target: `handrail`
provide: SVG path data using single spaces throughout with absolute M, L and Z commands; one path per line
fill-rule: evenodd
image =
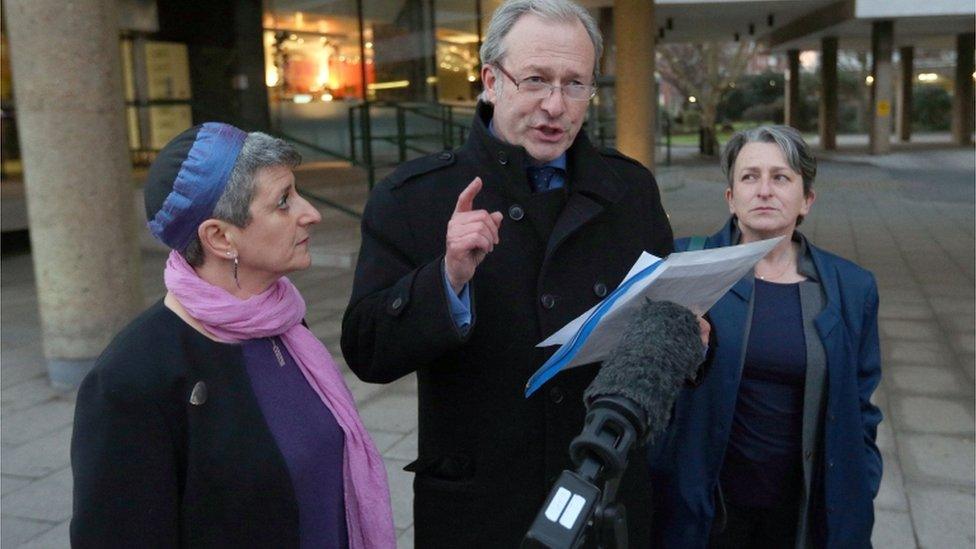
M 322 146 L 280 131 L 269 128 L 256 128 L 254 124 L 237 119 L 232 119 L 231 123 L 245 131 L 261 131 L 268 134 L 302 146 L 338 159 L 355 164 L 350 157 Z M 304 189 L 297 189 L 301 195 L 309 199 L 357 219 L 361 219 L 363 214 L 337 202 Z M 193 103 L 192 107 L 206 118 L 227 120 L 227 116 L 217 116 Z
M 248 131 L 260 131 L 268 134 L 300 145 L 339 160 L 347 161 L 353 163 L 353 159 L 349 156 L 287 133 L 270 128 L 258 127 L 253 124 L 240 119 L 233 118 L 228 121 L 243 130 Z M 218 115 L 201 107 L 196 103 L 191 103 L 191 108 L 195 111 L 202 114 L 206 118 L 217 120 L 223 119 L 227 120 L 227 115 Z
M 357 165 L 366 167 L 369 172 L 368 177 L 370 188 L 374 182 L 374 173 L 376 168 L 394 166 L 407 160 L 408 152 L 423 154 L 433 154 L 437 149 L 425 148 L 415 143 L 419 140 L 433 141 L 440 137 L 445 148 L 453 148 L 459 141 L 463 142 L 469 129 L 467 125 L 454 121 L 454 111 L 459 106 L 441 103 L 405 103 L 386 101 L 372 101 L 350 106 L 348 112 L 351 162 Z M 393 109 L 396 129 L 394 134 L 377 134 L 372 131 L 374 109 Z M 407 128 L 407 114 L 440 123 L 440 132 L 410 133 Z M 389 143 L 397 146 L 396 160 L 389 162 L 377 162 L 374 156 L 373 146 L 375 142 Z
M 269 131 L 269 135 L 281 138 L 290 141 L 340 160 L 349 161 L 350 163 L 354 163 L 350 157 L 338 152 L 326 148 L 316 144 L 280 131 Z
M 385 101 L 381 102 L 371 101 L 369 107 L 386 108 L 404 111 L 431 120 L 448 123 L 455 128 L 467 130 L 469 126 L 464 123 L 454 121 L 452 115 L 447 115 L 427 112 L 424 109 L 428 107 L 435 107 L 445 112 L 452 112 L 457 106 L 440 103 L 418 104 L 410 104 Z M 350 107 L 350 110 L 361 110 L 366 104 L 358 104 Z
M 401 105 L 401 109 L 432 120 L 445 122 L 459 129 L 468 129 L 467 125 L 453 120 L 453 118 L 445 118 L 445 117 L 427 113 L 422 111 L 417 106 Z M 441 110 L 448 110 L 452 111 L 455 107 L 452 105 L 447 105 L 440 103 L 435 104 L 443 109 Z
M 588 135 L 601 146 L 606 146 L 608 141 L 616 138 L 616 125 L 617 119 L 615 114 L 607 114 L 597 105 L 591 103 L 587 122 L 588 126 Z M 664 143 L 657 142 L 655 147 L 665 147 L 665 160 L 664 164 L 670 166 L 672 161 L 672 119 L 665 110 L 659 110 L 656 118 L 657 122 L 656 134 L 664 133 Z
M 452 148 L 464 141 L 469 130 L 468 124 L 454 120 L 454 111 L 458 109 L 470 110 L 465 106 L 441 103 L 404 103 L 389 101 L 365 101 L 348 107 L 349 141 L 349 155 L 277 129 L 257 128 L 243 120 L 232 120 L 234 124 L 246 130 L 258 129 L 331 158 L 348 162 L 352 165 L 366 170 L 368 184 L 371 189 L 375 182 L 375 173 L 378 168 L 392 167 L 407 160 L 408 153 L 429 154 L 437 152 L 437 147 L 424 147 L 422 141 L 430 145 L 440 139 L 444 148 Z M 394 134 L 375 134 L 373 109 L 393 109 L 396 129 Z M 407 114 L 437 123 L 440 131 L 434 130 L 411 134 L 407 127 Z M 396 161 L 382 162 L 376 160 L 373 144 L 378 142 L 396 145 Z M 309 197 L 349 215 L 359 216 L 360 214 L 314 194 L 309 193 Z M 192 104 L 194 111 L 206 117 L 216 119 L 227 119 L 226 115 L 217 116 L 196 104 Z
M 431 103 L 411 103 L 387 101 L 371 101 L 370 105 L 375 107 L 400 109 L 432 120 L 441 121 L 447 120 L 444 116 L 426 112 L 421 109 L 435 107 L 443 111 L 449 109 L 464 108 L 456 105 L 437 102 Z M 459 128 L 468 128 L 466 124 L 451 121 L 452 125 Z M 363 108 L 361 104 L 350 107 L 353 109 Z

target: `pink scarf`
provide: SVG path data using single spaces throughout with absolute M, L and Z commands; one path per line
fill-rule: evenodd
M 395 547 L 395 534 L 384 462 L 360 419 L 352 396 L 327 349 L 301 322 L 306 312 L 306 305 L 296 287 L 285 277 L 281 277 L 267 290 L 246 300 L 242 300 L 200 278 L 180 254 L 174 251 L 169 256 L 164 273 L 165 285 L 191 316 L 203 324 L 208 331 L 222 340 L 235 342 L 278 335 L 299 366 L 306 379 L 335 417 L 345 436 L 343 471 L 346 515 L 350 548 L 355 549 L 385 549 Z

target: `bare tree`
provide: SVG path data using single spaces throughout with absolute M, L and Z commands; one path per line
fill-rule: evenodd
M 704 155 L 715 155 L 719 152 L 715 129 L 718 104 L 733 82 L 742 74 L 756 49 L 755 43 L 743 41 L 738 43 L 720 43 L 712 42 L 697 44 L 676 43 L 659 45 L 657 49 L 658 57 L 657 67 L 661 77 L 672 85 L 686 97 L 695 97 L 701 111 L 700 124 L 701 140 L 701 150 Z

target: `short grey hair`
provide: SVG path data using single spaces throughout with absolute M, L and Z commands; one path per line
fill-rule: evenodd
M 743 147 L 750 143 L 774 143 L 779 146 L 790 168 L 802 176 L 804 195 L 810 196 L 817 171 L 817 161 L 810 148 L 803 138 L 799 131 L 792 127 L 783 125 L 769 125 L 738 131 L 730 139 L 723 149 L 721 160 L 721 167 L 727 179 L 729 187 L 733 186 L 735 162 Z
M 246 137 L 223 192 L 217 202 L 210 218 L 225 221 L 243 229 L 251 221 L 250 206 L 255 190 L 255 176 L 260 169 L 272 167 L 283 166 L 293 169 L 301 163 L 301 156 L 293 146 L 285 141 L 260 132 L 250 132 Z M 181 253 L 189 264 L 196 267 L 202 265 L 204 260 L 203 248 L 198 236 L 195 236 Z
M 564 23 L 572 23 L 578 20 L 584 27 L 592 43 L 595 55 L 593 73 L 594 78 L 598 75 L 599 63 L 603 50 L 603 40 L 596 22 L 585 8 L 569 0 L 509 0 L 500 6 L 493 14 L 480 50 L 480 58 L 482 65 L 495 65 L 503 59 L 506 53 L 504 39 L 522 16 L 529 14 L 534 15 L 546 21 Z

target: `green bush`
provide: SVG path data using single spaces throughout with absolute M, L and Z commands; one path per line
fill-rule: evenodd
M 916 129 L 924 131 L 945 131 L 950 129 L 951 121 L 951 98 L 949 93 L 937 85 L 914 85 L 913 90 L 912 114 L 913 123 Z
M 682 127 L 683 131 L 693 132 L 697 132 L 700 125 L 701 115 L 699 111 L 690 109 L 684 111 L 682 119 Z
M 758 123 L 769 122 L 771 121 L 776 124 L 781 124 L 784 118 L 783 111 L 783 99 L 779 98 L 771 102 L 753 105 L 749 107 L 742 112 L 741 119 L 746 121 Z
M 866 131 L 864 120 L 863 106 L 856 100 L 849 100 L 840 103 L 838 107 L 838 112 L 837 131 L 843 134 L 860 133 Z
M 718 107 L 718 122 L 742 121 L 783 123 L 784 118 L 785 79 L 783 74 L 767 71 L 761 74 L 742 76 L 723 98 Z M 815 131 L 818 124 L 820 78 L 818 73 L 803 73 L 800 77 L 800 91 L 799 120 L 794 124 L 802 131 Z
M 750 108 L 772 103 L 778 99 L 782 101 L 784 90 L 784 78 L 783 74 L 767 71 L 761 74 L 751 75 L 743 75 L 737 80 L 734 88 L 730 88 L 724 95 L 717 108 L 717 120 L 720 122 L 744 120 L 745 112 Z

